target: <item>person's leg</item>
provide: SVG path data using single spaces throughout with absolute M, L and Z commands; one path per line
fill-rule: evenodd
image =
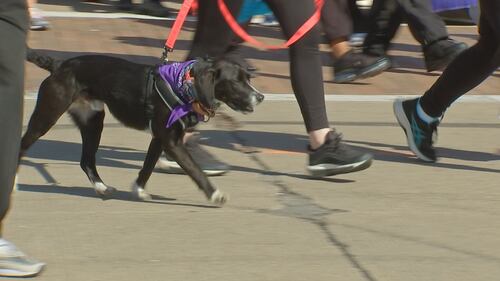
M 186 59 L 192 59 L 198 57 L 202 57 L 206 56 L 213 57 L 218 57 L 224 54 L 232 44 L 235 35 L 225 21 L 217 6 L 217 0 L 204 0 L 199 1 L 198 16 L 198 20 L 195 33 L 190 51 Z M 237 15 L 243 3 L 243 0 L 226 0 L 226 5 L 233 15 Z
M 422 108 L 431 116 L 438 117 L 442 116 L 446 109 L 458 98 L 477 86 L 488 77 L 500 66 L 500 2 L 493 0 L 481 1 L 480 36 L 478 42 L 473 46 L 462 53 L 452 62 L 435 83 L 423 96 L 421 99 Z
M 322 63 L 318 47 L 320 36 L 320 31 L 317 25 L 290 47 L 290 69 L 292 86 L 300 107 L 305 122 L 306 130 L 309 132 L 329 127 L 324 100 L 323 77 L 321 67 Z M 267 0 L 267 2 L 279 21 L 284 34 L 286 38 L 290 38 L 310 16 L 314 13 L 315 9 L 312 1 L 297 1 L 292 6 L 288 0 Z
M 22 114 L 24 79 L 24 62 L 26 55 L 26 31 L 28 23 L 28 16 L 25 0 L 3 0 L 0 4 L 0 38 L 9 38 L 0 42 L 0 125 L 3 133 L 0 139 L 0 276 L 24 277 L 36 275 L 42 270 L 44 264 L 29 259 L 12 244 L 2 237 L 2 224 L 9 208 L 17 168 L 22 124 Z
M 373 56 L 385 56 L 391 41 L 395 35 L 403 19 L 403 12 L 397 0 L 374 0 L 370 14 L 370 21 L 368 33 L 363 43 L 363 49 L 364 53 Z
M 352 20 L 350 16 L 349 6 L 347 0 L 325 0 L 321 15 L 321 22 L 323 26 L 323 29 L 328 39 L 332 44 L 332 54 L 335 58 L 339 58 L 351 50 L 348 43 L 346 47 L 342 42 L 348 42 L 349 38 L 352 33 Z
M 13 13 L 17 13 L 16 17 L 22 17 L 21 11 L 11 13 L 4 15 L 5 11 L 0 10 L 0 38 L 8 38 L 8 40 L 2 40 L 0 47 L 0 128 L 2 128 L 2 137 L 0 137 L 0 235 L 1 233 L 1 223 L 7 212 L 10 201 L 10 196 L 14 182 L 17 166 L 19 153 L 21 130 L 24 81 L 24 62 L 26 54 L 25 45 L 26 33 L 22 26 L 16 26 L 7 21 L 11 18 Z M 16 8 L 21 10 L 22 6 Z
M 428 45 L 434 42 L 448 37 L 448 33 L 444 21 L 436 14 L 432 10 L 430 0 L 397 0 L 404 11 L 408 25 L 415 39 L 423 46 Z
M 290 69 L 292 86 L 299 105 L 310 140 L 309 170 L 313 175 L 322 176 L 358 171 L 367 168 L 371 163 L 371 156 L 348 149 L 341 141 L 338 135 L 331 133 L 326 113 L 320 53 L 318 47 L 320 35 L 319 27 L 314 27 L 298 41 L 290 47 Z M 289 0 L 266 0 L 278 20 L 286 37 L 290 38 L 298 29 L 315 11 L 313 1 L 298 1 L 291 5 Z
M 405 17 L 413 36 L 421 45 L 423 50 L 426 67 L 428 71 L 442 70 L 460 53 L 467 48 L 466 44 L 450 39 L 444 22 L 439 16 L 432 11 L 430 0 L 398 0 L 401 7 L 404 11 Z
M 399 100 L 394 103 L 395 116 L 407 135 L 407 141 L 412 151 L 422 160 L 432 162 L 438 160 L 433 145 L 433 135 L 446 109 L 459 97 L 478 85 L 500 66 L 500 17 L 500 2 L 493 0 L 481 0 L 480 38 L 476 45 L 460 54 L 446 69 L 441 76 L 427 92 L 420 99 L 404 100 Z
M 389 67 L 390 64 L 388 59 L 384 57 L 379 58 L 358 53 L 353 51 L 349 44 L 349 38 L 352 33 L 352 23 L 351 14 L 349 10 L 349 5 L 347 0 L 326 0 L 322 10 L 321 19 L 326 36 L 330 43 L 333 58 L 335 59 L 334 70 L 334 82 L 339 83 L 351 82 L 358 79 L 369 77 L 379 74 Z

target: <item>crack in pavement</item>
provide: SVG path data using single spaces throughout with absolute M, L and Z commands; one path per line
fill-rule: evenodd
M 293 191 L 282 181 L 276 178 L 276 173 L 254 153 L 245 153 L 265 171 L 269 171 L 263 173 L 267 181 L 279 189 L 278 196 L 278 200 L 282 206 L 280 209 L 272 210 L 257 210 L 261 213 L 279 216 L 283 216 L 303 220 L 316 226 L 322 231 L 332 245 L 338 249 L 354 268 L 358 270 L 365 280 L 370 281 L 377 281 L 377 279 L 365 268 L 354 254 L 349 251 L 349 246 L 341 241 L 328 227 L 326 220 L 327 216 L 334 213 L 347 212 L 347 210 L 326 208 L 318 204 L 311 198 L 299 193 Z M 229 132 L 236 141 L 245 147 L 245 140 L 238 135 L 237 131 Z

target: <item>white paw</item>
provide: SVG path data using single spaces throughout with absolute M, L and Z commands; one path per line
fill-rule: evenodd
M 229 196 L 226 194 L 218 190 L 216 190 L 212 195 L 210 199 L 210 201 L 214 204 L 218 206 L 222 206 L 223 205 L 229 200 Z
M 151 200 L 151 195 L 150 195 L 141 187 L 134 183 L 132 187 L 132 194 L 135 199 L 142 201 Z
M 98 183 L 94 183 L 94 188 L 96 193 L 101 196 L 108 196 L 115 192 L 116 190 L 115 188 L 106 186 L 105 184 L 101 182 L 96 182 Z

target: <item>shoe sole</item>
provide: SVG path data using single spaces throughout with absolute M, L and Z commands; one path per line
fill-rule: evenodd
M 387 60 L 383 60 L 369 67 L 364 69 L 359 73 L 348 72 L 346 73 L 339 73 L 339 75 L 335 75 L 334 82 L 335 83 L 348 83 L 359 79 L 363 79 L 375 76 L 386 70 L 390 68 L 390 64 Z
M 404 111 L 403 104 L 403 99 L 397 99 L 393 104 L 393 110 L 396 118 L 400 126 L 404 131 L 407 138 L 407 142 L 410 149 L 418 158 L 424 161 L 429 162 L 436 162 L 428 157 L 421 153 L 414 141 L 410 123 Z
M 323 177 L 354 172 L 364 170 L 370 167 L 373 161 L 373 157 L 365 160 L 347 165 L 345 165 L 323 164 L 312 166 L 308 166 L 308 171 L 311 176 L 316 177 Z
M 391 64 L 388 60 L 382 60 L 374 65 L 363 70 L 359 75 L 360 79 L 362 79 L 372 77 L 377 75 L 390 68 Z
M 45 264 L 42 265 L 34 271 L 22 271 L 16 270 L 10 269 L 12 270 L 6 269 L 0 269 L 0 277 L 33 277 L 38 275 L 44 270 L 45 266 Z
M 47 26 L 36 25 L 32 25 L 31 27 L 30 25 L 30 30 L 33 31 L 44 31 L 49 29 L 49 27 Z

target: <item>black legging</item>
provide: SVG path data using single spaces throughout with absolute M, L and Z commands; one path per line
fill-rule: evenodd
M 478 42 L 473 46 L 459 55 L 446 69 L 440 77 L 421 99 L 421 105 L 425 112 L 434 117 L 438 117 L 442 115 L 449 106 L 457 99 L 478 85 L 494 72 L 500 65 L 500 1 L 496 0 L 480 0 L 481 17 L 480 18 L 480 36 Z
M 290 48 L 290 69 L 292 86 L 300 108 L 308 132 L 329 127 L 325 106 L 321 59 L 318 47 L 320 39 L 320 28 L 316 26 Z M 188 57 L 191 58 L 204 55 L 219 56 L 230 50 L 234 38 L 218 9 L 216 0 L 204 0 L 199 2 L 199 19 L 192 49 Z M 279 22 L 286 37 L 290 38 L 297 30 L 315 11 L 314 1 L 310 0 L 293 1 L 287 0 L 266 0 Z M 233 15 L 237 15 L 243 0 L 225 0 Z

